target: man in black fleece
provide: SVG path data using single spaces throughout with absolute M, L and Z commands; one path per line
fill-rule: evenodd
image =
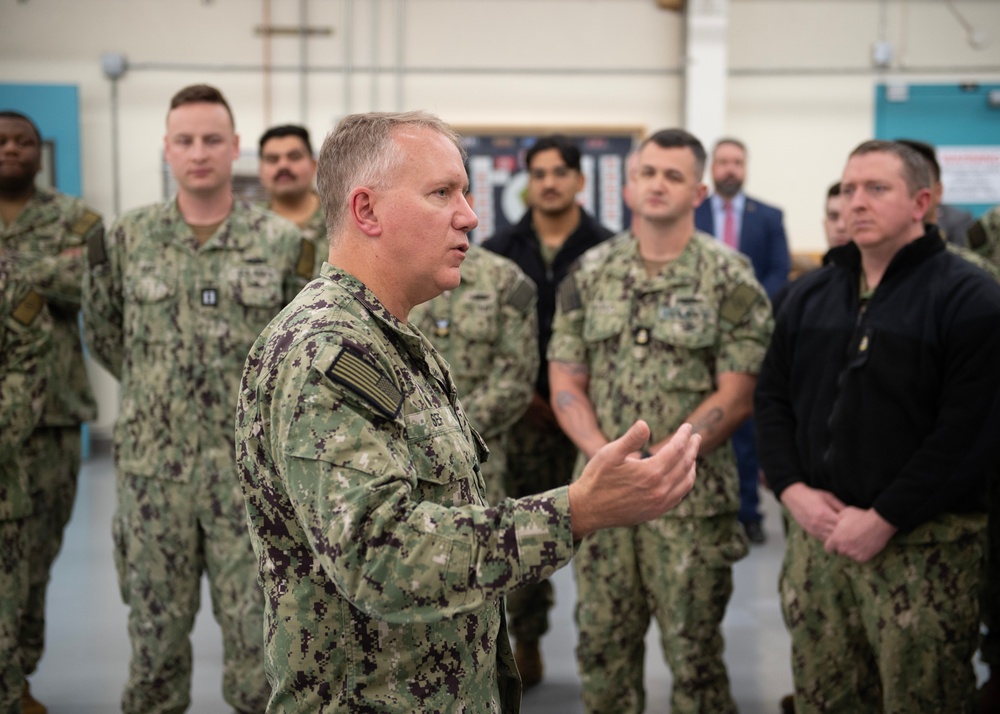
M 947 250 L 936 228 L 923 222 L 930 200 L 931 177 L 922 158 L 910 148 L 893 142 L 869 141 L 853 150 L 843 174 L 842 193 L 852 243 L 830 250 L 826 266 L 792 285 L 776 317 L 776 330 L 758 380 L 755 403 L 761 464 L 775 493 L 791 517 L 780 587 L 784 616 L 791 635 L 796 712 L 970 712 L 974 706 L 975 678 L 971 660 L 977 646 L 978 612 L 989 475 L 998 459 L 1000 420 L 1000 287 L 988 274 Z

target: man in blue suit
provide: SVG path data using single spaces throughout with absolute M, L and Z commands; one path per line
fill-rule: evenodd
M 746 174 L 746 146 L 735 138 L 723 138 L 718 141 L 713 150 L 711 170 L 715 192 L 698 206 L 695 213 L 696 229 L 712 235 L 747 256 L 752 263 L 756 277 L 771 298 L 787 283 L 790 266 L 790 259 L 781 210 L 747 196 L 742 190 Z M 739 517 L 752 543 L 759 544 L 765 541 L 759 504 L 758 481 L 759 468 L 756 452 L 752 420 L 747 420 L 731 437 L 737 461 L 740 481 L 741 505 Z

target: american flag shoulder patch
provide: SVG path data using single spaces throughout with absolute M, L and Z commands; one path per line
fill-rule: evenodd
M 392 419 L 398 415 L 404 397 L 391 378 L 367 359 L 358 348 L 345 345 L 334 358 L 326 373 L 329 378 L 353 391 L 372 405 L 380 412 Z

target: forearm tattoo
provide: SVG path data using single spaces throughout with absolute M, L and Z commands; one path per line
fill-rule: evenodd
M 704 438 L 712 436 L 718 429 L 723 419 L 723 412 L 721 408 L 714 406 L 692 423 L 693 433 L 699 434 Z

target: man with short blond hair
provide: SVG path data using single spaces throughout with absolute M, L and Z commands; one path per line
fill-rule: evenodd
M 470 207 L 461 141 L 441 119 L 421 112 L 360 114 L 345 117 L 327 138 L 320 153 L 318 187 L 331 230 L 329 263 L 261 335 L 247 359 L 237 410 L 239 472 L 266 597 L 267 673 L 275 688 L 267 711 L 456 711 L 517 712 L 521 691 L 506 631 L 502 597 L 515 587 L 547 577 L 571 559 L 577 541 L 596 529 L 650 518 L 676 505 L 692 485 L 697 439 L 685 425 L 657 456 L 643 461 L 629 457 L 649 435 L 642 422 L 599 453 L 577 483 L 534 496 L 487 505 L 480 463 L 489 455 L 462 407 L 448 364 L 408 321 L 414 307 L 460 285 L 460 271 L 477 218 Z
M 123 214 L 103 238 L 90 241 L 84 317 L 90 351 L 121 381 L 121 407 L 114 434 L 117 483 L 113 532 L 121 593 L 129 610 L 128 629 L 133 651 L 121 706 L 124 714 L 155 714 L 184 711 L 190 703 L 191 657 L 190 635 L 199 605 L 201 574 L 207 573 L 215 616 L 223 635 L 223 697 L 239 712 L 264 712 L 270 689 L 265 677 L 261 629 L 263 605 L 236 472 L 232 432 L 232 406 L 236 401 L 241 365 L 256 336 L 312 275 L 314 255 L 291 223 L 235 197 L 231 189 L 232 167 L 240 148 L 229 105 L 215 86 L 193 85 L 180 90 L 172 99 L 166 121 L 164 153 L 179 187 L 175 198 Z

